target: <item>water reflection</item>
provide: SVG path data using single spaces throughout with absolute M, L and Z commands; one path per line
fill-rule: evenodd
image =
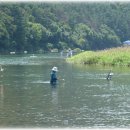
M 4 86 L 2 85 L 0 85 L 0 108 L 2 109 L 3 108 L 4 96 Z
M 54 85 L 52 87 L 51 85 L 52 98 L 52 103 L 55 109 L 56 107 L 57 109 L 58 103 L 58 92 L 57 87 L 58 86 Z
M 107 80 L 107 84 L 109 88 L 110 87 L 114 86 L 114 84 L 112 80 Z

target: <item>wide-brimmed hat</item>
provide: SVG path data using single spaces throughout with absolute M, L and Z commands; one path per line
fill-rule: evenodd
M 58 71 L 58 68 L 57 67 L 53 67 L 52 70 L 53 71 Z

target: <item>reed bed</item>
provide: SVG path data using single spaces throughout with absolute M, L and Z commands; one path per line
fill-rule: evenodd
M 79 64 L 94 64 L 109 65 L 113 65 L 126 66 L 130 66 L 130 47 L 119 47 L 117 48 L 113 48 L 105 50 L 99 51 L 89 51 L 83 52 L 72 57 L 67 59 L 67 63 L 68 62 Z

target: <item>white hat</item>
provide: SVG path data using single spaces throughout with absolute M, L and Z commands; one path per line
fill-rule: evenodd
M 52 70 L 53 71 L 58 71 L 57 67 L 53 67 Z

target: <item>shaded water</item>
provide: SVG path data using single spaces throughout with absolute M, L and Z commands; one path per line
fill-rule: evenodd
M 0 63 L 4 67 L 4 72 L 0 72 L 0 127 L 43 127 L 47 128 L 53 127 L 57 128 L 60 127 L 73 127 L 102 128 L 129 128 L 130 126 L 130 68 L 118 67 L 112 68 L 108 67 L 94 66 L 86 66 L 74 65 L 66 63 L 64 59 L 60 58 L 59 54 L 52 55 L 46 54 L 47 55 L 42 55 L 37 55 L 33 56 L 29 55 L 2 55 L 0 58 Z M 58 75 L 60 79 L 56 87 L 51 87 L 49 83 L 50 75 L 50 71 L 53 66 L 57 66 L 59 70 Z M 107 81 L 105 77 L 110 69 L 113 69 L 114 75 L 111 81 Z

